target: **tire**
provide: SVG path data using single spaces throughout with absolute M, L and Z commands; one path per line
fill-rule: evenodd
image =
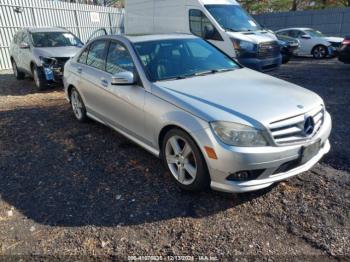
M 291 60 L 291 56 L 286 56 L 288 55 L 284 56 L 283 56 L 282 60 L 282 64 L 286 64 Z
M 210 182 L 210 178 L 207 166 L 204 158 L 199 148 L 190 136 L 185 132 L 180 129 L 174 128 L 167 132 L 162 142 L 162 157 L 165 167 L 168 169 L 176 183 L 181 189 L 188 191 L 201 191 L 209 188 Z
M 25 74 L 23 72 L 19 71 L 19 70 L 16 63 L 14 59 L 12 59 L 12 66 L 14 75 L 17 80 L 23 80 L 25 78 Z
M 48 82 L 47 82 L 43 73 L 35 64 L 32 68 L 32 73 L 34 81 L 35 84 L 37 89 L 40 91 L 46 89 L 48 86 Z
M 323 45 L 318 45 L 314 47 L 312 51 L 312 54 L 315 59 L 323 59 L 327 57 L 328 53 L 327 47 Z
M 77 120 L 81 122 L 86 122 L 88 119 L 86 112 L 86 108 L 84 103 L 79 93 L 76 88 L 73 87 L 70 93 L 70 101 L 72 108 L 74 114 Z

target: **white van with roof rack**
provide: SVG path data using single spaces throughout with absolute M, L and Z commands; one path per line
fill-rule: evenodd
M 187 33 L 191 33 L 205 39 L 230 56 L 237 59 L 242 64 L 253 69 L 261 71 L 271 70 L 279 67 L 282 61 L 280 50 L 280 46 L 276 37 L 272 31 L 266 30 L 257 22 L 234 0 L 131 0 L 127 0 L 125 8 L 126 13 L 125 26 L 125 33 L 130 35 L 137 34 Z

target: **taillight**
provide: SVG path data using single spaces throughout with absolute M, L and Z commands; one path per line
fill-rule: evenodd
M 342 44 L 345 45 L 350 45 L 350 39 L 347 39 L 343 41 Z

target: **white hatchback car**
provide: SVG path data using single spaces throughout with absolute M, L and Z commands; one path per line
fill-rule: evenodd
M 327 37 L 319 31 L 309 28 L 286 28 L 288 29 L 283 29 L 276 31 L 276 35 L 288 36 L 300 40 L 300 47 L 297 55 L 313 55 L 314 58 L 318 59 L 322 59 L 328 56 L 332 56 L 337 50 L 341 45 L 341 44 L 344 39 L 339 37 Z

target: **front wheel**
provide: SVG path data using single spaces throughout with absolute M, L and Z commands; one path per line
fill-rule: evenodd
M 314 47 L 312 51 L 312 54 L 315 59 L 323 59 L 327 57 L 328 53 L 327 47 L 322 45 L 321 45 Z
M 33 78 L 36 86 L 38 90 L 44 90 L 48 85 L 48 84 L 42 71 L 35 65 L 34 65 L 32 69 Z
M 183 189 L 189 191 L 199 191 L 208 188 L 210 183 L 210 179 L 208 169 L 204 158 L 199 148 L 189 135 L 180 129 L 172 129 L 164 137 L 162 148 L 162 155 L 165 166 L 167 167 L 176 183 Z

